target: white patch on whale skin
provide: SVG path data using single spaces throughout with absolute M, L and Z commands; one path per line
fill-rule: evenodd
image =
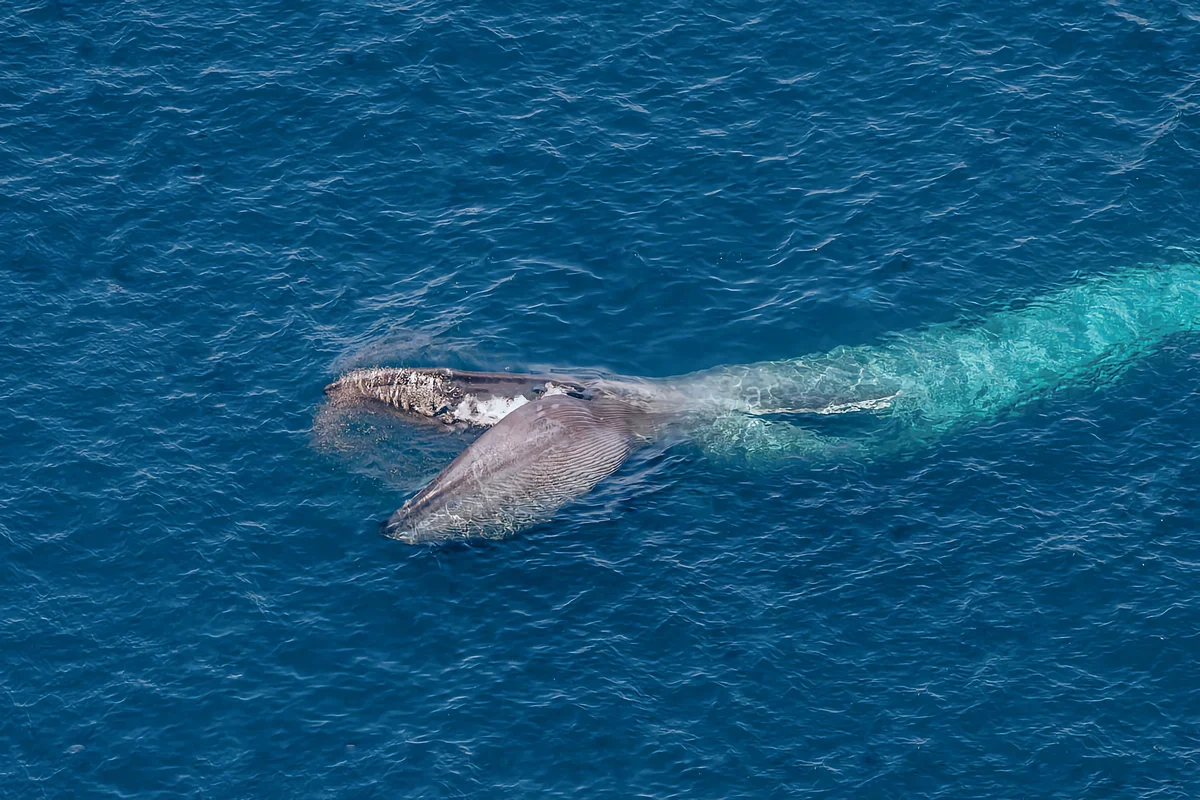
M 467 395 L 452 412 L 454 419 L 485 427 L 494 425 L 514 410 L 530 402 L 521 394 L 514 397 L 494 397 L 481 401 L 475 395 Z
M 497 423 L 511 412 L 530 402 L 523 394 L 511 397 L 495 396 L 482 401 L 475 395 L 467 395 L 451 413 L 453 419 L 483 427 L 489 427 Z M 559 395 L 568 395 L 571 391 L 570 387 L 547 381 L 539 397 L 547 397 Z

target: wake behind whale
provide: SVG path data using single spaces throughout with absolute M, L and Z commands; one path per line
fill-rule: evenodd
M 905 454 L 969 426 L 997 418 L 1067 387 L 1109 384 L 1138 359 L 1172 336 L 1200 327 L 1200 264 L 1185 263 L 1132 269 L 1084 280 L 1017 309 L 1002 310 L 974 323 L 939 324 L 895 335 L 879 346 L 840 347 L 828 353 L 780 361 L 720 367 L 665 379 L 596 375 L 522 375 L 429 368 L 383 367 L 351 371 L 325 388 L 331 405 L 369 403 L 407 416 L 486 428 L 485 433 L 385 522 L 385 534 L 410 543 L 461 537 L 500 537 L 543 520 L 614 472 L 634 449 L 671 431 L 694 439 L 705 451 L 752 465 L 794 456 L 815 462 L 841 458 L 875 459 Z M 810 422 L 835 416 L 876 422 L 838 434 L 823 432 Z

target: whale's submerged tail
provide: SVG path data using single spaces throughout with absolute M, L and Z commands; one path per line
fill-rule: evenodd
M 912 450 L 954 431 L 1016 410 L 1032 401 L 1073 386 L 1107 384 L 1168 337 L 1200 328 L 1200 264 L 1181 264 L 1131 269 L 1089 279 L 1045 296 L 1021 308 L 997 312 L 976 323 L 948 323 L 899 334 L 880 346 L 843 348 L 815 357 L 716 369 L 688 377 L 701 392 L 739 396 L 749 414 L 735 411 L 718 417 L 695 433 L 705 449 L 751 462 L 786 455 L 820 460 L 845 454 L 868 458 Z M 769 416 L 786 409 L 788 399 L 814 395 L 863 401 L 879 398 L 868 412 L 883 424 L 865 427 L 861 435 L 826 435 L 819 428 Z

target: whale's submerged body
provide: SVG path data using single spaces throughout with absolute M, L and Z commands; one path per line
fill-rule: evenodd
M 540 521 L 611 474 L 636 447 L 668 430 L 682 432 L 712 453 L 756 464 L 790 456 L 816 461 L 842 457 L 873 458 L 909 452 L 954 431 L 1002 415 L 1066 387 L 1105 384 L 1169 337 L 1200 328 L 1200 264 L 1132 269 L 1080 282 L 1018 309 L 1000 311 L 974 324 L 943 324 L 896 335 L 879 346 L 845 347 L 811 357 L 718 368 L 662 380 L 605 376 L 522 375 L 388 367 L 354 370 L 326 388 L 332 403 L 369 401 L 409 415 L 488 428 L 479 438 L 384 524 L 386 534 L 410 543 L 471 536 L 498 537 Z M 830 435 L 805 422 L 833 415 L 853 415 L 877 424 L 858 426 L 853 434 Z

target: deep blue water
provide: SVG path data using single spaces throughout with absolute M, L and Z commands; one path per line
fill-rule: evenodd
M 1127 797 L 1182 798 L 1200 795 L 1200 341 L 1182 337 L 1100 390 L 1067 393 L 894 462 L 751 471 L 679 446 L 629 463 L 599 491 L 535 529 L 498 543 L 413 548 L 379 537 L 376 526 L 469 439 L 367 419 L 349 451 L 323 446 L 312 430 L 324 385 L 345 368 L 380 363 L 524 369 L 579 365 L 650 377 L 879 341 L 890 332 L 984 313 L 1109 269 L 1178 259 L 1200 233 L 1200 5 L 1195 0 L 1057 4 L 669 2 L 665 4 L 19 0 L 0 6 L 0 397 L 0 571 L 0 795 L 7 797 Z

